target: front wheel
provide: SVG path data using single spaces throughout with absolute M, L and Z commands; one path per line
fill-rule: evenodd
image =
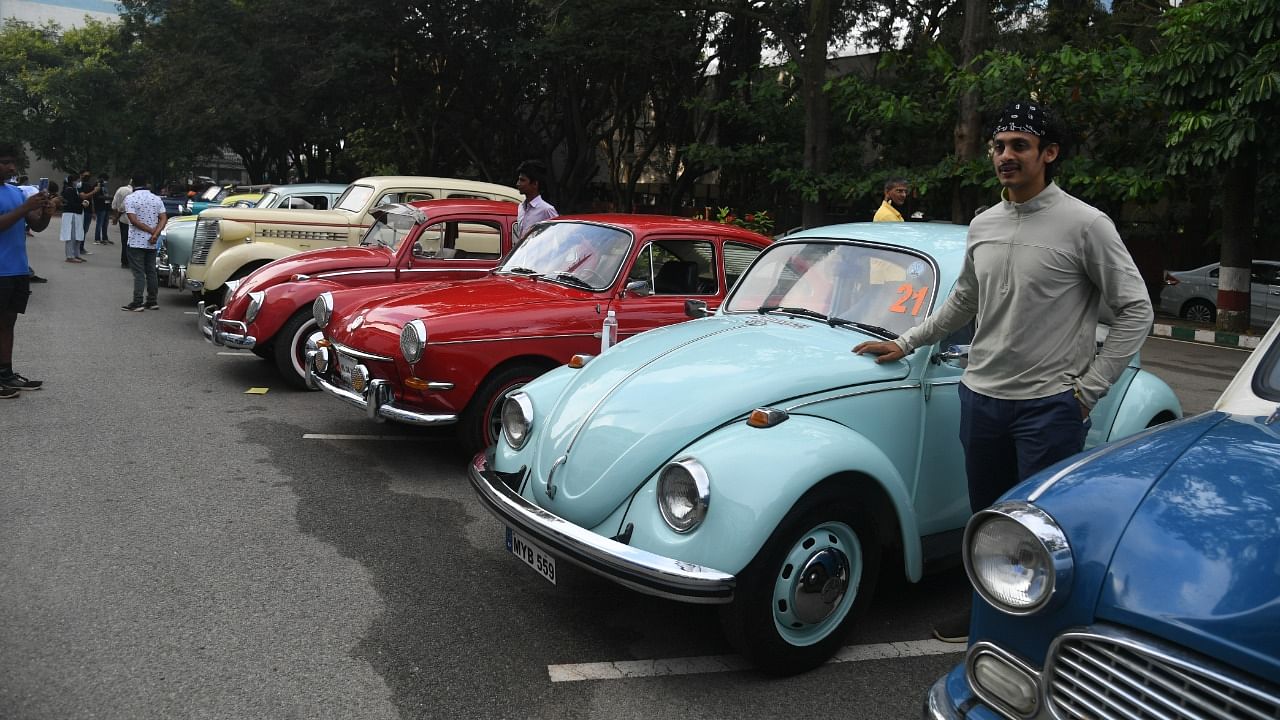
M 470 401 L 459 422 L 458 434 L 464 450 L 469 456 L 496 443 L 501 430 L 501 414 L 502 402 L 507 393 L 520 387 L 545 372 L 546 368 L 530 363 L 521 363 L 503 368 L 486 378 Z
M 310 306 L 305 306 L 294 314 L 277 333 L 271 344 L 273 350 L 272 354 L 278 370 L 289 384 L 298 389 L 306 390 L 306 351 L 316 349 L 314 337 L 319 331 Z
M 1184 319 L 1201 323 L 1210 323 L 1214 322 L 1215 316 L 1215 310 L 1214 306 L 1206 301 L 1197 299 L 1189 302 L 1183 308 L 1182 315 Z
M 881 558 L 880 546 L 871 520 L 847 497 L 821 491 L 804 497 L 787 515 L 748 567 L 740 574 L 734 602 L 721 608 L 721 624 L 730 643 L 764 672 L 776 675 L 791 675 L 814 668 L 834 656 L 857 617 L 864 612 L 873 593 Z

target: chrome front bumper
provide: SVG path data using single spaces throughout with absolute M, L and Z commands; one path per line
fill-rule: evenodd
M 197 325 L 204 338 L 216 346 L 224 346 L 236 349 L 253 349 L 256 345 L 256 338 L 247 333 L 247 325 L 240 321 L 225 320 L 221 319 L 222 308 L 214 309 L 202 301 L 197 304 Z M 229 331 L 223 328 L 229 328 L 234 331 Z
M 736 579 L 734 575 L 657 555 L 599 535 L 548 512 L 519 494 L 520 477 L 513 477 L 491 470 L 493 448 L 476 455 L 469 467 L 469 479 L 485 506 L 507 525 L 554 554 L 601 576 L 642 593 L 696 604 L 723 604 L 733 601 Z
M 345 388 L 330 381 L 328 375 L 336 370 L 336 360 L 333 356 L 334 350 L 328 347 L 322 347 L 308 352 L 306 358 L 306 380 L 309 388 L 321 390 L 362 410 L 372 420 L 379 422 L 390 420 L 407 424 L 429 427 L 455 424 L 458 420 L 457 414 L 442 414 L 426 413 L 401 407 L 395 403 L 392 387 L 386 380 L 371 379 L 367 368 L 361 364 L 355 367 L 352 388 Z

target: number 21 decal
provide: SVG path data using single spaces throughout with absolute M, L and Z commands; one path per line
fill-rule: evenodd
M 914 301 L 910 310 L 911 316 L 918 316 L 924 300 L 928 293 L 929 288 L 926 286 L 921 287 L 917 290 L 909 283 L 904 283 L 898 287 L 896 291 L 899 295 L 898 300 L 889 307 L 890 312 L 899 313 L 907 313 L 907 302 Z

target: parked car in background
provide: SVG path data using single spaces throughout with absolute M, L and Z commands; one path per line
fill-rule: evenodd
M 1280 434 L 1275 423 L 1280 402 L 1280 323 L 1267 333 L 1211 411 L 1102 448 L 1047 470 L 1021 484 L 970 520 L 964 537 L 965 566 L 976 593 L 966 659 L 931 687 L 924 715 L 934 720 L 969 718 L 1280 718 L 1280 461 Z
M 503 395 L 579 354 L 599 351 L 604 321 L 613 314 L 621 341 L 655 327 L 687 320 L 684 303 L 692 297 L 714 308 L 752 260 L 771 240 L 731 225 L 663 216 L 603 214 L 562 218 L 538 224 L 488 277 L 464 283 L 435 283 L 387 298 L 361 289 L 322 294 L 316 299 L 316 319 L 326 342 L 314 353 L 310 381 L 328 393 L 361 409 L 376 421 L 390 420 L 423 426 L 456 425 L 462 446 L 477 450 L 495 441 Z
M 195 227 L 192 254 L 187 271 L 187 287 L 201 299 L 221 306 L 227 281 L 241 278 L 271 261 L 304 251 L 358 244 L 373 221 L 372 210 L 381 205 L 434 199 L 463 198 L 520 202 L 522 198 L 515 189 L 495 184 L 447 178 L 383 176 L 363 178 L 349 185 L 330 210 L 287 210 L 280 208 L 225 209 L 215 208 L 201 214 Z
M 497 446 L 474 458 L 469 476 L 482 502 L 506 525 L 505 547 L 552 584 L 566 561 L 640 592 L 685 602 L 718 604 L 722 626 L 732 645 L 764 671 L 785 675 L 809 669 L 830 658 L 872 596 L 881 567 L 893 568 L 917 582 L 927 562 L 958 556 L 961 531 L 970 513 L 959 428 L 958 388 L 973 327 L 886 365 L 851 350 L 862 341 L 892 339 L 918 324 L 947 296 L 963 264 L 965 227 L 930 223 L 859 223 L 802 230 L 764 250 L 713 316 L 647 332 L 591 358 L 581 357 L 507 394 L 497 413 L 502 426 Z M 1181 408 L 1167 384 L 1140 368 L 1136 358 L 1094 410 L 1087 445 L 1096 445 L 1181 416 Z
M 1163 289 L 1160 295 L 1160 309 L 1164 313 L 1195 322 L 1212 323 L 1216 318 L 1220 264 L 1213 263 L 1193 270 L 1181 271 L 1166 271 Z M 1253 261 L 1251 265 L 1251 295 L 1250 318 L 1252 325 L 1266 327 L 1273 323 L 1280 314 L 1280 261 Z
M 328 209 L 348 186 L 340 184 L 320 183 L 271 186 L 262 194 L 236 195 L 224 199 L 222 206 L 229 207 Z M 178 218 L 172 218 L 162 232 L 163 242 L 157 256 L 157 268 L 161 282 L 167 286 L 183 289 L 186 284 L 186 272 L 194 239 L 196 215 L 185 215 Z M 255 202 L 244 204 L 238 199 L 251 197 L 257 198 Z
M 317 250 L 291 255 L 263 266 L 237 283 L 223 308 L 213 309 L 200 302 L 198 318 L 200 331 L 213 345 L 247 349 L 273 360 L 286 380 L 299 388 L 306 387 L 305 353 L 314 349 L 318 333 L 311 306 L 319 293 L 357 287 L 469 280 L 485 276 L 511 248 L 512 227 L 516 221 L 518 205 L 502 201 L 453 199 L 380 206 L 373 211 L 374 223 L 358 246 Z

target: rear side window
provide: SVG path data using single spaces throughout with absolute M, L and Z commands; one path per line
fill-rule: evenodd
M 762 248 L 748 244 L 729 241 L 724 243 L 724 253 L 725 275 L 728 288 L 732 288 L 748 267 L 761 252 Z
M 413 250 L 414 257 L 418 259 L 438 258 L 443 259 L 497 260 L 501 254 L 501 227 L 498 223 L 474 221 L 446 221 L 433 224 L 424 229 L 418 237 Z

